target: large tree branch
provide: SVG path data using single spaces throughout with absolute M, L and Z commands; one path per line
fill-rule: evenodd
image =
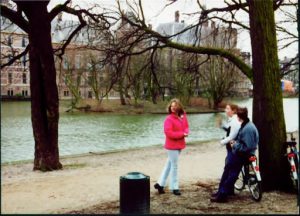
M 245 25 L 240 22 L 233 20 L 224 19 L 224 18 L 216 16 L 213 16 L 209 18 L 210 20 L 215 19 L 222 21 L 222 22 L 230 24 L 230 25 L 233 24 L 237 25 L 243 28 L 243 29 L 250 30 L 250 27 L 246 25 Z
M 296 70 L 297 69 L 291 70 L 290 69 L 291 66 L 299 64 L 297 61 L 297 60 L 299 57 L 299 55 L 296 55 L 295 57 L 290 60 L 290 61 L 285 63 L 281 69 L 281 77 L 282 77 Z
M 29 46 L 28 44 L 24 51 L 10 59 L 7 63 L 1 64 L 0 68 L 3 69 L 5 67 L 12 65 L 12 64 L 23 56 L 27 54 L 29 50 Z
M 86 26 L 87 26 L 87 23 L 83 17 L 83 15 L 85 15 L 95 22 L 98 23 L 101 21 L 105 21 L 106 24 L 107 22 L 106 18 L 105 20 L 103 14 L 93 14 L 88 11 L 89 10 L 81 9 L 77 10 L 69 7 L 66 5 L 70 2 L 68 1 L 66 1 L 63 5 L 59 5 L 54 8 L 50 13 L 49 15 L 52 20 L 58 13 L 63 12 L 71 14 L 77 16 L 79 20 L 80 24 L 80 25 L 77 26 L 69 36 L 62 46 L 62 47 L 54 51 L 56 52 L 60 49 L 60 53 L 58 55 L 59 59 L 60 57 L 61 59 L 65 52 L 65 50 L 75 36 Z
M 284 0 L 274 0 L 273 7 L 274 10 L 276 10 L 282 5 Z
M 78 17 L 80 21 L 80 25 L 76 27 L 76 28 L 70 35 L 67 40 L 63 43 L 62 47 L 54 51 L 54 52 L 58 52 L 56 51 L 60 50 L 60 54 L 59 52 L 58 56 L 61 60 L 63 55 L 64 55 L 65 51 L 65 50 L 75 36 L 82 28 L 86 26 L 87 23 L 86 23 L 80 15 L 78 15 Z
M 67 5 L 71 2 L 71 0 L 67 0 L 64 4 L 59 4 L 54 7 L 49 13 L 49 16 L 50 20 L 53 20 L 57 15 L 65 10 L 66 10 Z
M 202 6 L 200 5 L 202 4 L 199 4 L 202 9 L 200 18 L 203 19 L 205 19 L 208 15 L 209 14 L 215 12 L 228 12 L 230 11 L 244 9 L 249 6 L 247 2 L 245 3 L 237 3 L 237 2 L 234 4 L 226 6 L 228 7 L 216 8 L 212 8 L 207 10 Z
M 23 18 L 20 12 L 20 10 L 16 11 L 13 10 L 1 4 L 0 7 L 1 12 L 1 16 L 2 16 L 8 19 L 13 23 L 20 27 L 21 29 L 27 33 L 28 33 L 29 28 L 29 24 L 28 21 Z
M 153 30 L 148 28 L 149 27 L 143 27 L 146 25 L 139 25 L 139 23 L 138 22 L 134 22 L 127 17 L 121 12 L 122 18 L 127 21 L 130 25 L 140 29 L 158 40 L 164 44 L 168 47 L 174 48 L 183 51 L 192 53 L 203 54 L 220 56 L 227 59 L 233 63 L 251 80 L 253 79 L 252 69 L 237 56 L 228 50 L 219 48 L 206 47 L 198 46 L 194 46 L 173 42 L 166 37 Z M 136 19 L 136 21 L 141 21 Z

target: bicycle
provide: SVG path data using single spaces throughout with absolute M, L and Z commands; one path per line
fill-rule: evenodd
M 296 140 L 293 136 L 293 132 L 291 132 L 287 134 L 290 134 L 291 136 L 291 141 L 289 141 L 285 142 L 287 150 L 287 153 L 284 155 L 288 157 L 287 158 L 289 162 L 291 168 L 290 172 L 290 176 L 292 180 L 294 188 L 298 193 L 298 156 L 299 152 L 297 150 L 297 145 Z
M 260 201 L 262 197 L 261 178 L 259 167 L 257 163 L 257 158 L 255 155 L 251 155 L 248 159 L 248 161 L 244 164 L 237 180 L 234 186 L 235 189 L 241 191 L 247 186 L 251 194 L 251 196 L 253 200 L 258 202 Z

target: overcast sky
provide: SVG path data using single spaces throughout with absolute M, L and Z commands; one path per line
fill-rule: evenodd
M 191 23 L 193 19 L 189 16 L 184 14 L 200 11 L 196 1 L 197 0 L 179 0 L 175 3 L 165 8 L 166 3 L 167 4 L 171 2 L 167 0 L 142 0 L 142 2 L 147 23 L 151 23 L 155 29 L 160 23 L 170 22 L 174 21 L 174 14 L 176 10 L 180 10 L 180 20 L 185 20 L 186 23 Z M 100 4 L 102 7 L 113 8 L 116 6 L 116 1 L 112 0 L 72 0 L 72 5 L 79 5 L 83 8 L 88 8 L 95 3 Z M 240 32 L 238 39 L 238 46 L 242 51 L 246 51 L 251 52 L 250 36 L 248 31 L 244 30 Z M 289 57 L 294 57 L 298 52 L 298 44 L 294 43 L 293 45 L 288 48 L 279 51 L 279 58 L 282 59 L 286 56 Z M 217 7 L 221 7 L 225 5 L 224 0 L 200 0 L 201 3 L 205 4 L 207 8 Z M 247 13 L 241 11 L 236 15 L 241 22 L 248 25 L 249 22 Z M 286 25 L 291 32 L 298 35 L 297 28 L 297 24 L 295 23 L 291 25 Z M 59 3 L 63 3 L 65 0 L 51 0 L 49 6 L 48 5 L 49 10 Z M 276 21 L 282 20 L 284 17 L 282 13 L 278 11 L 276 14 Z M 125 10 L 128 9 L 127 5 L 125 0 L 121 0 L 122 6 Z M 293 7 L 288 10 L 296 16 L 296 12 Z M 63 15 L 63 19 L 71 19 L 72 17 L 68 15 Z M 279 40 L 283 35 L 279 34 L 278 36 Z M 131 2 L 135 0 L 130 0 Z

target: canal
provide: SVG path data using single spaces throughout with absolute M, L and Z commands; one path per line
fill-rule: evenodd
M 165 115 L 153 115 L 149 114 L 143 115 L 129 115 L 94 113 L 61 113 L 59 127 L 59 145 L 60 155 L 69 155 L 93 152 L 102 152 L 140 147 L 151 146 L 164 143 L 163 124 Z M 30 111 L 30 102 L 1 102 L 1 153 L 2 163 L 29 159 L 33 159 L 34 151 L 34 142 L 31 124 Z M 211 140 L 212 139 L 219 139 L 224 136 L 224 132 L 215 126 L 217 118 L 224 117 L 224 113 L 221 114 L 194 114 L 188 116 L 191 133 L 186 142 Z M 297 98 L 288 99 L 284 99 L 284 110 L 287 128 L 288 131 L 298 130 L 298 120 L 299 106 Z M 250 117 L 252 114 L 252 99 L 234 101 L 240 105 L 248 107 Z

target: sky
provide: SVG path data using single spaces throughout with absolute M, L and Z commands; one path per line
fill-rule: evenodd
M 173 4 L 165 8 L 165 5 L 171 2 L 167 0 L 142 0 L 142 6 L 143 4 L 145 18 L 147 23 L 152 25 L 154 29 L 161 23 L 165 23 L 174 21 L 174 14 L 176 10 L 180 10 L 180 20 L 183 20 L 187 23 L 192 23 L 194 19 L 190 16 L 186 15 L 186 13 L 191 13 L 199 11 L 199 8 L 196 0 L 179 0 Z M 101 5 L 103 7 L 114 9 L 116 6 L 116 0 L 72 0 L 72 5 L 78 5 L 83 8 L 90 8 L 90 6 L 96 3 Z M 244 30 L 239 31 L 238 42 L 237 47 L 243 51 L 251 53 L 251 47 L 249 31 Z M 285 49 L 278 51 L 279 59 L 283 59 L 285 56 L 291 58 L 295 56 L 298 52 L 298 44 L 294 43 L 293 45 Z M 200 0 L 201 3 L 206 5 L 207 8 L 219 7 L 226 6 L 223 0 Z M 236 18 L 244 24 L 249 24 L 248 14 L 242 11 L 236 14 Z M 297 24 L 295 23 L 291 25 L 284 24 L 284 27 L 286 27 L 292 32 L 298 36 L 297 28 Z M 48 6 L 49 10 L 59 3 L 64 3 L 64 0 L 51 0 Z M 286 17 L 284 17 L 282 13 L 279 10 L 275 15 L 276 22 Z M 126 0 L 120 0 L 122 8 L 125 10 L 129 9 L 127 3 L 126 5 Z M 64 14 L 62 19 L 71 19 L 75 17 L 69 15 Z M 296 11 L 292 8 L 288 8 L 287 10 L 296 15 Z M 278 40 L 283 37 L 283 35 L 279 33 L 277 36 Z M 138 0 L 127 0 L 130 2 L 136 1 Z

